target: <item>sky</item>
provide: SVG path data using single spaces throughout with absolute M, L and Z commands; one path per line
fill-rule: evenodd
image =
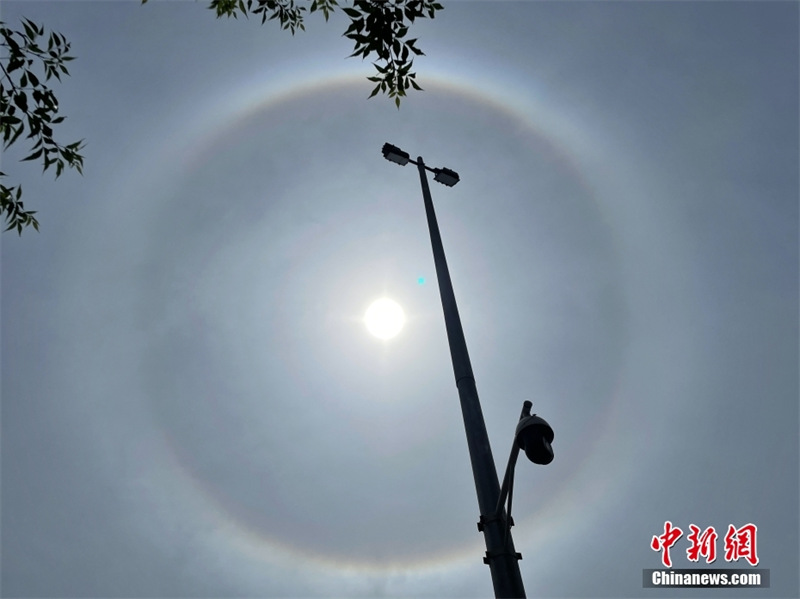
M 23 185 L 26 207 L 37 211 L 42 230 L 2 235 L 2 595 L 6 597 L 491 597 L 478 509 L 416 168 L 389 163 L 379 153 L 385 142 L 460 174 L 458 186 L 430 184 L 495 462 L 503 473 L 523 400 L 554 427 L 554 462 L 541 467 L 520 456 L 515 477 L 512 532 L 528 597 L 798 597 L 798 429 L 798 134 L 799 12 L 796 2 L 447 2 L 434 20 L 416 21 L 409 34 L 426 54 L 414 62 L 422 92 L 410 92 L 398 110 L 386 96 L 370 98 L 371 61 L 349 58 L 346 15 L 312 15 L 297 36 L 256 20 L 217 20 L 202 2 L 7 2 L 1 18 L 13 26 L 22 15 L 64 34 L 72 43 L 71 77 L 54 86 L 65 121 L 55 133 L 64 142 L 86 139 L 84 176 L 68 171 L 58 181 L 22 158 L 23 141 L 3 154 L 3 171 Z M 644 589 L 642 570 L 661 567 L 662 554 L 650 545 L 668 521 L 685 532 L 671 550 L 673 568 L 754 567 L 722 559 L 727 526 L 756 525 L 758 568 L 770 569 L 769 589 Z M 382 296 L 400 303 L 408 319 L 398 337 L 383 341 L 369 334 L 362 319 L 369 303 Z M 687 559 L 691 524 L 718 532 L 716 563 Z

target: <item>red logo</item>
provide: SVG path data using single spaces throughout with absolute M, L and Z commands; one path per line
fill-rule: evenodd
M 759 561 L 756 550 L 756 538 L 757 528 L 753 523 L 748 523 L 737 530 L 733 525 L 729 525 L 728 530 L 725 536 L 725 560 L 730 562 L 745 558 L 752 566 L 756 566 Z
M 651 543 L 651 548 L 655 551 L 662 551 L 662 562 L 665 567 L 671 567 L 672 563 L 670 557 L 669 550 L 676 542 L 682 536 L 683 532 L 680 528 L 673 527 L 671 521 L 666 521 L 663 534 L 659 536 L 653 536 Z
M 752 566 L 756 566 L 759 562 L 756 543 L 757 529 L 756 525 L 749 523 L 739 528 L 735 528 L 731 523 L 724 538 L 724 559 L 728 562 L 735 562 L 743 558 Z M 716 543 L 719 536 L 712 525 L 704 530 L 694 524 L 689 524 L 690 533 L 686 537 L 690 545 L 686 551 L 687 559 L 691 562 L 698 562 L 701 556 L 705 558 L 706 563 L 714 563 L 717 557 Z M 662 553 L 661 557 L 662 563 L 665 567 L 672 567 L 672 561 L 670 555 L 670 550 L 683 535 L 683 531 L 669 521 L 665 521 L 664 532 L 660 535 L 652 537 L 651 548 L 655 551 Z
M 687 537 L 691 544 L 690 548 L 687 551 L 687 557 L 689 561 L 697 562 L 701 555 L 705 557 L 707 563 L 713 563 L 716 559 L 716 542 L 718 535 L 713 527 L 708 527 L 700 534 L 700 528 L 693 524 L 689 524 L 691 532 Z

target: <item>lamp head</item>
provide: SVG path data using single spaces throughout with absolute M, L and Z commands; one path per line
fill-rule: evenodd
M 434 176 L 434 180 L 443 184 L 447 186 L 451 187 L 458 183 L 460 179 L 458 174 L 454 171 L 450 169 L 446 168 L 438 168 L 434 170 L 435 174 Z
M 410 161 L 410 156 L 408 153 L 401 150 L 397 147 L 388 143 L 385 143 L 382 148 L 382 153 L 385 158 L 402 166 L 406 165 Z
M 554 453 L 551 444 L 554 438 L 554 433 L 552 427 L 543 419 L 535 414 L 524 417 L 520 420 L 517 426 L 515 435 L 516 441 L 520 448 L 524 450 L 528 458 L 534 463 L 542 465 L 546 465 L 553 461 Z

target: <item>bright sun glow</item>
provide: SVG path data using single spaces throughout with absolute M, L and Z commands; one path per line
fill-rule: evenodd
M 403 327 L 405 320 L 405 316 L 403 311 L 399 304 L 388 298 L 382 298 L 375 301 L 370 305 L 365 314 L 364 321 L 369 332 L 381 339 L 389 339 L 397 335 Z

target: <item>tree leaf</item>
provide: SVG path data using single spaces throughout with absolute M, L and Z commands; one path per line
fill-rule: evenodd
M 36 25 L 28 19 L 23 19 L 23 25 L 26 34 L 29 39 L 32 40 L 37 36 L 37 32 Z
M 14 95 L 14 102 L 17 107 L 26 113 L 28 109 L 27 96 L 25 93 L 19 92 Z
M 36 150 L 21 160 L 22 161 L 27 161 L 34 160 L 38 158 L 42 155 L 43 151 L 43 148 L 38 148 L 40 149 Z

